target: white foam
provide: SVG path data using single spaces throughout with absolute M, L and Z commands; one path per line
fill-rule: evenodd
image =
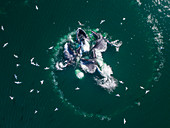
M 84 77 L 84 73 L 82 72 L 80 72 L 75 75 L 80 79 L 82 79 Z
M 97 65 L 97 68 L 99 72 L 101 75 L 102 76 L 106 78 L 109 78 L 113 73 L 113 72 L 110 66 L 105 63 L 103 63 L 103 64 L 100 69 Z
M 108 78 L 97 79 L 99 78 L 94 78 L 95 82 L 96 81 L 98 85 L 105 89 L 109 92 L 113 92 L 113 91 L 117 86 L 116 81 L 112 76 Z
M 89 52 L 90 50 L 90 46 L 87 39 L 84 40 L 84 45 L 82 41 L 81 43 L 81 48 L 82 52 Z
M 55 66 L 57 70 L 63 70 L 60 66 L 58 61 Z

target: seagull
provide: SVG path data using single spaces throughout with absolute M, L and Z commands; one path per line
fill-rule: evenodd
M 14 75 L 15 79 L 18 79 L 17 75 L 15 73 Z
M 3 47 L 4 49 L 8 44 L 8 42 L 4 44 Z
M 50 67 L 45 67 L 44 70 L 48 70 L 49 68 Z
M 124 84 L 124 82 L 122 81 L 118 81 L 122 84 Z
M 80 90 L 80 88 L 78 87 L 76 87 L 75 90 Z
M 58 107 L 57 109 L 56 107 L 54 111 L 58 111 Z
M 1 30 L 4 31 L 4 27 L 2 26 L 1 25 Z
M 19 58 L 18 57 L 15 53 L 14 56 L 15 58 Z
M 16 81 L 13 83 L 20 84 L 23 82 L 17 81 Z
M 41 85 L 44 83 L 44 80 L 42 80 L 40 81 Z
M 105 21 L 106 20 L 101 20 L 100 24 L 104 23 Z
M 16 67 L 19 67 L 20 65 L 21 64 L 16 64 Z
M 151 90 L 146 90 L 145 94 L 149 93 L 150 91 Z
M 39 111 L 35 110 L 34 114 L 35 114 Z
M 116 94 L 117 97 L 120 97 L 120 94 Z
M 47 49 L 53 49 L 54 46 L 52 46 Z
M 15 97 L 9 96 L 9 97 L 12 101 L 14 98 Z
M 36 4 L 35 8 L 36 6 L 36 10 L 38 10 L 38 6 Z
M 79 20 L 78 22 L 80 26 L 84 26 L 84 24 L 82 24 Z
M 144 87 L 140 86 L 141 89 L 144 89 Z
M 34 91 L 34 89 L 32 89 L 31 88 L 30 93 Z
M 126 124 L 126 119 L 124 117 L 124 124 Z

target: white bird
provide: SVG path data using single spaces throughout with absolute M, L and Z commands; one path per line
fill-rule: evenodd
M 1 30 L 4 31 L 4 27 L 2 26 L 1 25 Z
M 105 21 L 106 20 L 101 20 L 100 24 L 104 23 Z
M 4 49 L 8 44 L 8 42 L 4 44 L 3 47 Z
M 80 26 L 84 26 L 84 24 L 82 24 L 79 20 L 78 22 Z
M 20 84 L 23 82 L 17 81 L 16 81 L 13 83 Z
M 39 111 L 35 110 L 34 113 L 35 114 Z
M 36 4 L 35 8 L 36 6 L 36 10 L 38 10 L 38 6 Z
M 59 109 L 57 108 L 56 107 L 54 111 L 57 111 Z
M 30 92 L 31 93 L 35 90 L 33 89 L 31 89 Z
M 52 46 L 47 49 L 53 49 L 54 46 Z
M 146 94 L 150 92 L 150 90 L 146 90 L 145 93 Z
M 140 86 L 141 89 L 144 89 L 144 87 Z
M 15 53 L 14 56 L 15 58 L 19 58 L 18 57 Z
M 44 70 L 48 70 L 49 68 L 50 67 L 45 67 Z
M 17 75 L 15 73 L 14 75 L 15 79 L 18 79 Z
M 9 96 L 9 97 L 12 101 L 14 98 L 15 97 Z
M 42 80 L 40 81 L 41 85 L 44 83 L 44 80 Z
M 120 97 L 120 94 L 116 94 L 117 97 Z
M 124 84 L 124 82 L 122 81 L 118 81 L 122 84 Z
M 21 64 L 16 64 L 16 67 L 19 67 L 20 65 Z
M 80 90 L 80 88 L 78 87 L 76 87 L 75 90 Z
M 126 124 L 126 119 L 124 118 L 123 122 L 124 120 L 124 124 Z

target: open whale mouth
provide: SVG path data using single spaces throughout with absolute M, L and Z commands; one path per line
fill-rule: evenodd
M 76 34 L 77 41 L 80 42 L 80 41 L 86 39 L 84 38 L 88 38 L 88 37 L 86 33 L 83 29 L 79 28 L 78 27 Z

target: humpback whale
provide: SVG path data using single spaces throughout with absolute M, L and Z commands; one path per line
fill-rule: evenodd
M 89 43 L 90 41 L 88 36 L 84 30 L 80 28 L 77 29 L 76 37 L 77 41 L 79 44 L 81 48 L 81 50 L 84 54 L 84 52 L 89 52 L 90 50 L 90 44 Z
M 101 52 L 105 52 L 107 48 L 107 40 L 105 40 L 101 33 L 97 33 L 93 31 L 92 32 L 93 34 L 96 39 L 95 44 L 96 42 L 95 46 L 93 46 L 92 50 L 95 49 L 99 50 Z
M 91 74 L 95 72 L 97 68 L 97 62 L 93 59 L 84 59 L 82 58 L 80 62 L 80 65 L 82 69 L 86 72 L 91 73 Z

